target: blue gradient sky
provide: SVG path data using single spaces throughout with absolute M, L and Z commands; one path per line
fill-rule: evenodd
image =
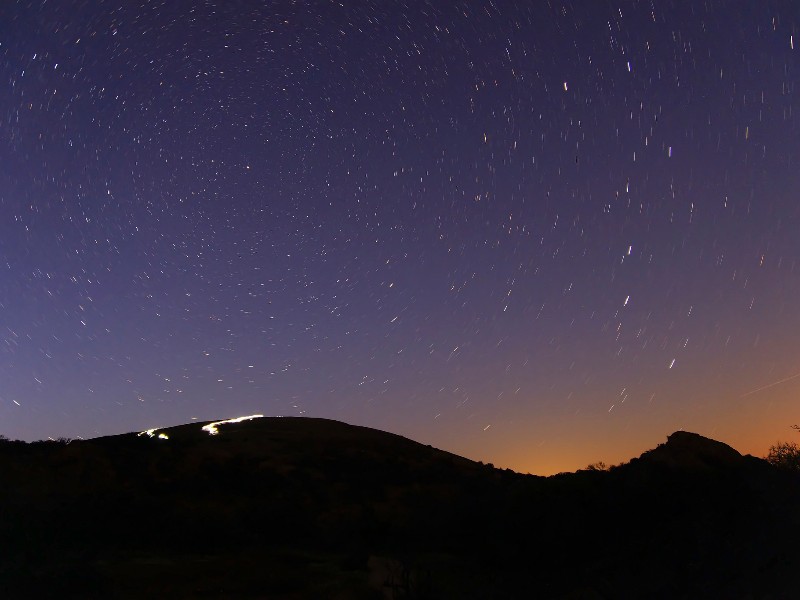
M 680 427 L 724 440 L 742 451 L 762 454 L 797 421 L 800 363 L 800 169 L 799 8 L 796 2 L 400 2 L 142 3 L 112 2 L 4 2 L 0 12 L 0 263 L 0 432 L 10 437 L 93 436 L 252 413 L 321 416 L 384 429 L 500 466 L 542 473 L 628 459 Z

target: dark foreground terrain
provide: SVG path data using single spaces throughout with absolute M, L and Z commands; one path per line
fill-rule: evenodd
M 800 480 L 720 443 L 690 433 L 676 432 L 661 446 L 611 471 L 584 471 L 545 478 L 498 470 L 391 434 L 322 419 L 264 418 L 221 426 L 213 437 L 196 424 L 85 441 L 0 444 L 0 598 L 488 598 L 800 598 Z

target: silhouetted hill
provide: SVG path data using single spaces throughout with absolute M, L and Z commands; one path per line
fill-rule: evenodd
M 800 557 L 796 541 L 800 532 L 800 483 L 797 478 L 700 435 L 677 431 L 662 445 L 610 471 L 582 471 L 545 478 L 498 470 L 389 433 L 322 419 L 262 418 L 218 425 L 214 436 L 206 422 L 64 444 L 7 442 L 0 444 L 0 597 L 118 598 L 150 597 L 283 598 L 795 598 L 800 590 Z
M 668 436 L 667 442 L 652 450 L 646 452 L 641 456 L 641 460 L 672 468 L 689 470 L 702 469 L 734 468 L 742 464 L 742 455 L 726 444 L 706 438 L 697 434 L 683 431 L 679 431 Z

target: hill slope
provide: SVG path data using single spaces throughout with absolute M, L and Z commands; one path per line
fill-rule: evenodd
M 671 435 L 665 444 L 609 472 L 581 472 L 544 478 L 497 470 L 392 434 L 322 419 L 262 418 L 218 425 L 211 436 L 201 423 L 70 443 L 0 443 L 0 597 L 44 597 L 453 598 L 796 597 L 800 564 L 796 541 L 800 528 L 800 481 L 752 457 L 744 457 L 724 444 L 682 431 Z

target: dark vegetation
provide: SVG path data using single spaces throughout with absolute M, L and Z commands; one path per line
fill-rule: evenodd
M 766 459 L 769 463 L 781 469 L 791 471 L 800 472 L 800 447 L 797 443 L 791 442 L 778 442 L 770 448 L 768 455 Z M 800 431 L 800 426 L 793 424 L 792 429 Z
M 170 439 L 130 434 L 82 441 L 0 443 L 0 597 L 5 598 L 460 598 L 796 598 L 800 592 L 800 480 L 797 473 L 739 453 L 724 444 L 685 432 L 675 433 L 662 445 L 616 468 L 597 463 L 580 472 L 543 478 L 493 468 L 387 433 L 320 419 L 269 418 L 220 426 L 220 436 L 208 436 L 197 423 L 162 430 Z

